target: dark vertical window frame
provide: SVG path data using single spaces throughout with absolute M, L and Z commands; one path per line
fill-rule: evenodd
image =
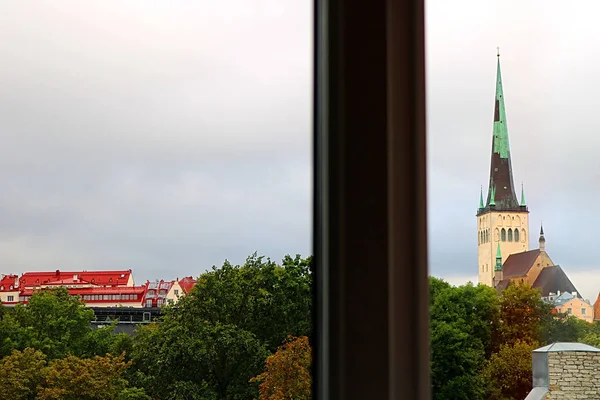
M 424 13 L 423 0 L 373 0 L 365 3 L 347 0 L 315 0 L 314 181 L 315 325 L 314 393 L 316 399 L 429 399 L 429 361 L 426 208 Z

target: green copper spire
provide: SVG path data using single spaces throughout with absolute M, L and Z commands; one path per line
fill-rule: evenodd
M 503 92 L 499 55 L 498 53 L 497 69 L 496 90 L 495 101 L 496 99 L 495 110 L 493 135 L 494 133 L 493 152 L 499 154 L 501 159 L 505 159 L 509 158 L 510 149 L 509 151 L 508 131 L 506 121 L 506 115 Z
M 490 176 L 487 204 L 490 205 L 494 204 L 497 210 L 509 210 L 518 211 L 520 207 L 516 194 L 513 179 L 510 152 L 503 87 L 499 56 L 498 52 L 494 107 L 493 135 Z
M 480 194 L 480 200 L 479 207 L 480 209 L 484 208 L 483 195 L 483 190 L 481 185 Z
M 496 271 L 501 271 L 502 269 L 502 258 L 500 246 L 500 243 L 498 243 L 496 258 L 496 263 L 494 269 Z
M 526 204 L 524 192 L 523 184 L 522 182 L 521 189 L 522 189 L 521 192 L 521 199 L 520 206 L 526 206 Z

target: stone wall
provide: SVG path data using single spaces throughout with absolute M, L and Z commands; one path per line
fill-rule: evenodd
M 558 400 L 585 399 L 596 400 L 600 399 L 600 353 L 594 352 L 550 352 L 548 356 L 549 391 L 545 398 L 547 400 Z

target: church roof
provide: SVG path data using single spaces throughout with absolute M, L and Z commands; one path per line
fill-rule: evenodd
M 577 296 L 581 298 L 581 295 L 569 278 L 559 265 L 551 266 L 543 268 L 533 285 L 533 287 L 541 290 L 543 298 L 549 296 L 549 293 L 568 292 L 570 293 L 577 292 Z
M 533 265 L 535 261 L 541 252 L 538 248 L 533 250 L 511 254 L 506 260 L 503 265 L 503 277 L 507 278 L 525 276 Z

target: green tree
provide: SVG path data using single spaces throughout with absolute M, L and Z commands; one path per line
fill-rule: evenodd
M 85 307 L 78 297 L 71 296 L 66 288 L 61 287 L 53 290 L 41 290 L 33 295 L 26 306 L 19 304 L 0 321 L 0 333 L 4 338 L 0 350 L 5 355 L 15 349 L 21 350 L 30 347 L 40 350 L 51 359 L 64 357 L 67 353 L 80 354 L 85 351 L 86 337 L 90 334 L 91 328 L 90 323 L 93 318 L 93 311 Z
M 458 287 L 453 287 L 441 280 L 433 277 L 429 279 L 430 285 L 430 312 L 431 368 L 433 399 L 482 399 L 485 394 L 485 382 L 481 377 L 481 371 L 485 365 L 486 359 L 492 352 L 494 334 L 497 329 L 499 315 L 498 296 L 495 290 L 486 286 L 469 284 Z
M 505 344 L 501 345 L 499 351 L 492 356 L 483 373 L 483 375 L 489 383 L 489 389 L 488 398 L 491 400 L 521 400 L 525 398 L 532 389 L 532 351 L 537 347 L 536 343 L 529 343 L 517 340 L 513 343 Z
M 202 274 L 194 288 L 175 305 L 165 307 L 160 324 L 147 326 L 139 330 L 134 340 L 132 355 L 134 367 L 128 374 L 130 380 L 140 387 L 144 387 L 149 395 L 170 399 L 247 399 L 258 394 L 258 384 L 248 381 L 262 371 L 265 360 L 288 335 L 309 336 L 311 329 L 311 290 L 312 280 L 311 273 L 312 259 L 286 256 L 280 265 L 254 254 L 242 266 L 235 266 L 226 261 L 223 266 Z
M 430 310 L 431 320 L 460 324 L 460 329 L 465 331 L 471 338 L 480 342 L 485 352 L 486 357 L 490 357 L 493 347 L 493 339 L 499 325 L 499 304 L 496 290 L 485 285 L 479 285 L 475 286 L 471 283 L 457 287 L 451 287 L 444 282 L 436 278 L 430 278 L 430 291 L 433 295 L 430 300 Z
M 542 320 L 541 327 L 542 331 L 540 345 L 544 345 L 556 342 L 576 342 L 581 340 L 590 330 L 590 324 L 574 316 L 566 314 L 554 314 L 550 312 Z
M 130 376 L 136 386 L 144 387 L 149 395 L 166 399 L 248 399 L 257 394 L 257 385 L 248 384 L 249 379 L 259 373 L 269 352 L 261 342 L 251 333 L 230 325 L 198 321 L 191 314 L 186 301 L 181 299 L 182 307 L 177 309 L 177 313 L 169 315 L 158 325 L 152 325 L 142 328 L 136 336 L 132 357 L 135 367 Z
M 431 371 L 432 398 L 436 400 L 483 399 L 485 392 L 485 381 L 481 378 L 480 373 L 485 364 L 484 349 L 480 341 L 474 340 L 471 335 L 461 328 L 460 324 L 432 319 L 431 324 L 431 362 Z
M 299 255 L 294 258 L 285 256 L 280 266 L 269 259 L 258 257 L 255 252 L 242 266 L 235 266 L 226 261 L 221 268 L 213 267 L 212 271 L 202 274 L 194 288 L 190 292 L 188 297 L 195 303 L 194 310 L 203 320 L 236 326 L 255 335 L 260 340 L 266 342 L 270 351 L 274 352 L 287 335 L 302 336 L 309 336 L 311 332 L 312 310 L 312 299 L 311 294 L 312 278 L 311 274 L 312 258 L 302 259 Z

